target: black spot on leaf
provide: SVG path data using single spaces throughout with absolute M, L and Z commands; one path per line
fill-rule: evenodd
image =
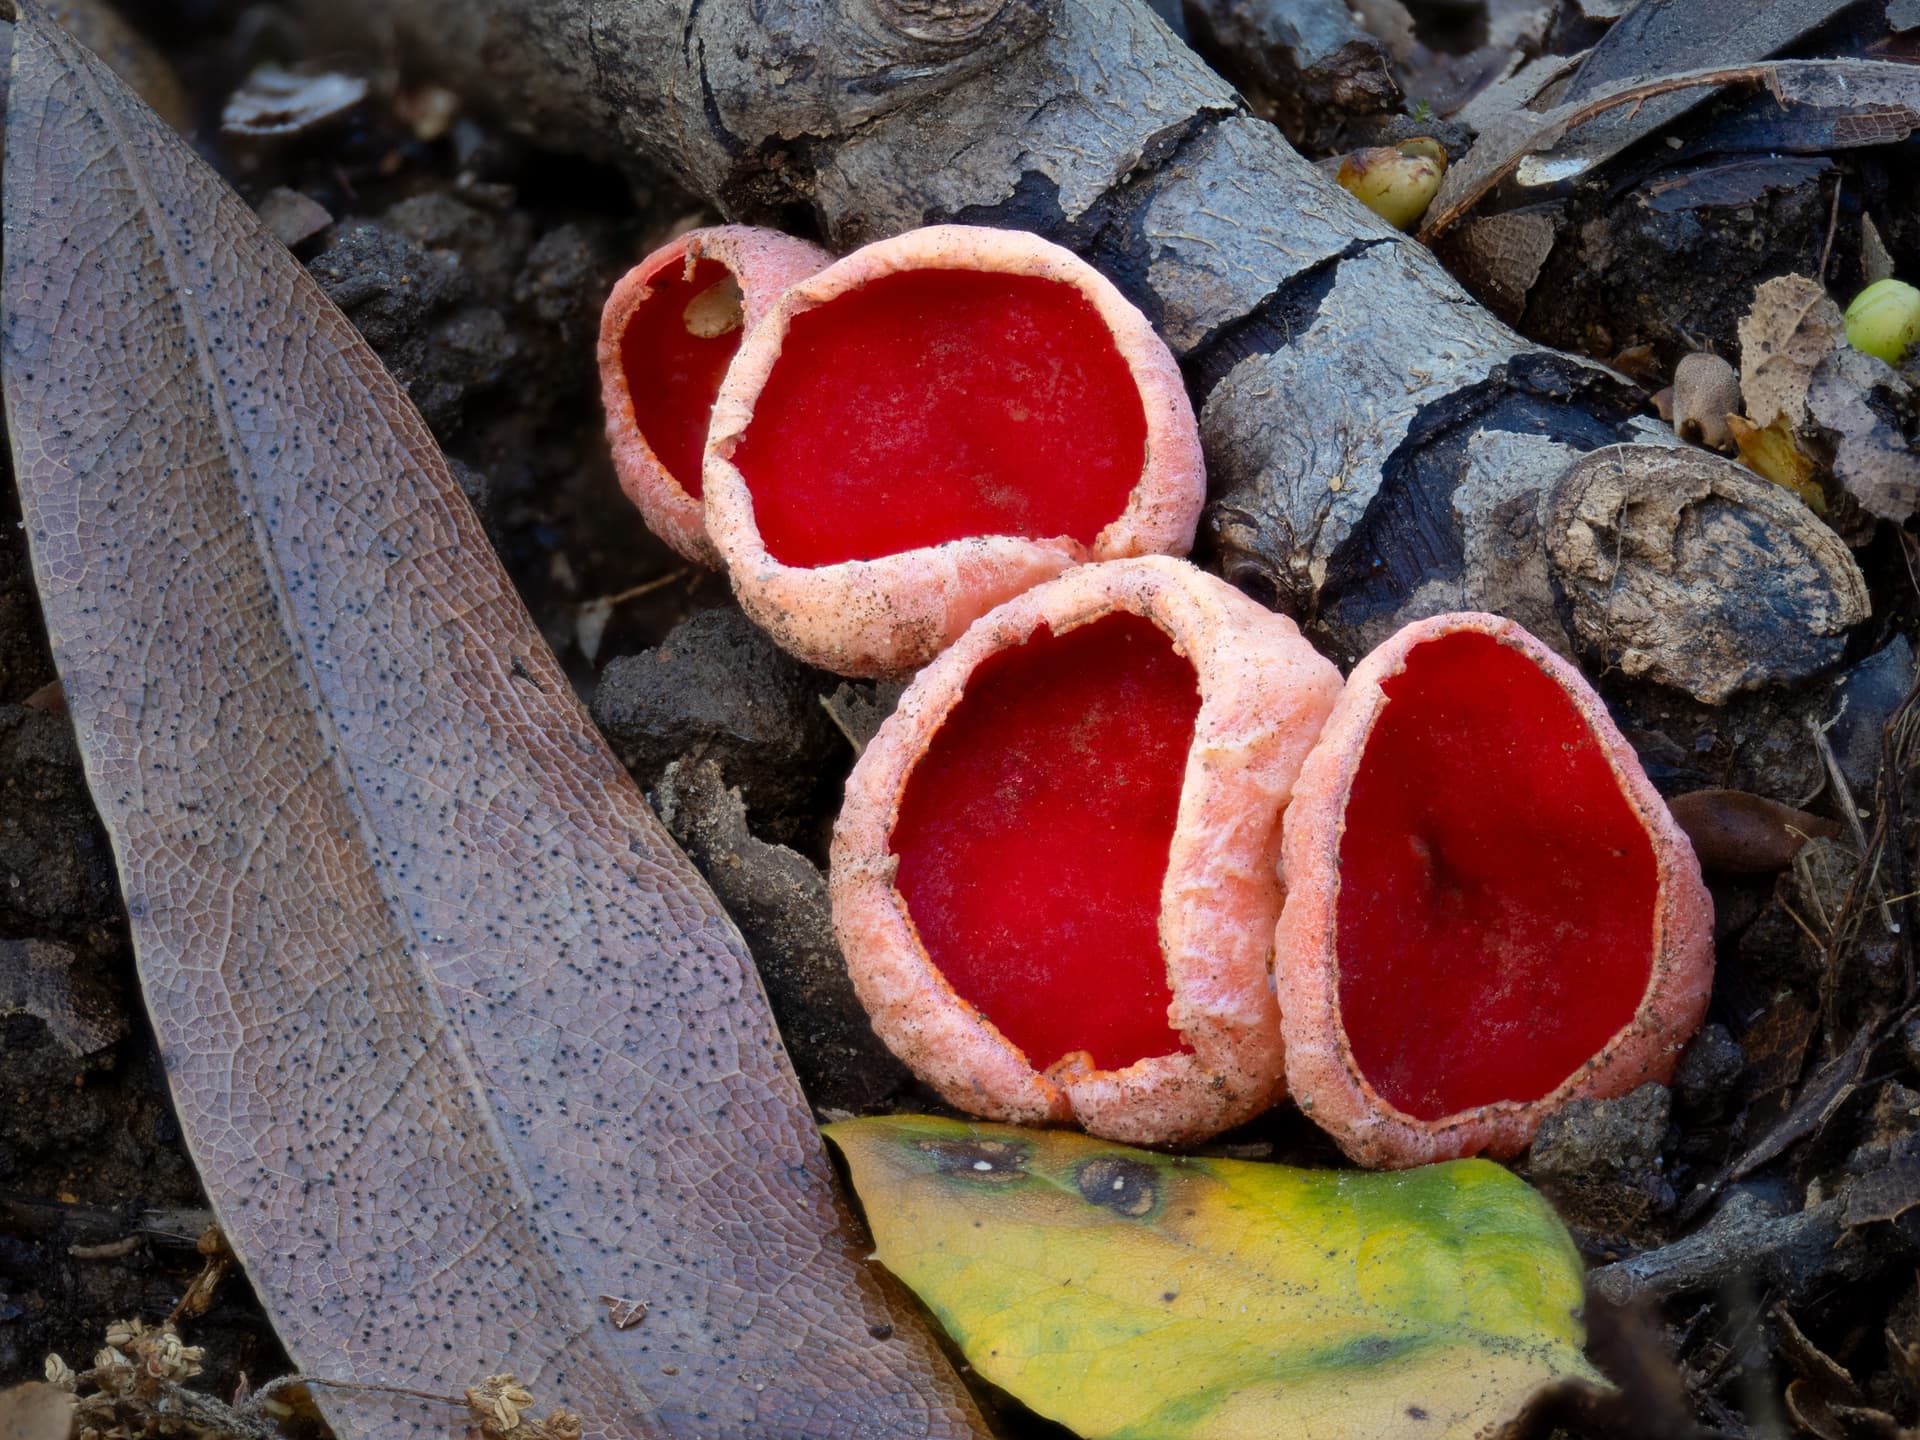
M 1075 1177 L 1080 1194 L 1090 1203 L 1131 1218 L 1143 1217 L 1153 1210 L 1159 1195 L 1158 1179 L 1154 1166 L 1144 1162 L 1116 1157 L 1102 1157 L 1090 1161 L 1080 1167 Z
M 1004 1141 L 981 1139 L 948 1141 L 926 1140 L 919 1142 L 919 1148 L 934 1160 L 941 1173 L 991 1184 L 1009 1183 L 1027 1177 L 1025 1167 L 1029 1153 L 1027 1146 Z

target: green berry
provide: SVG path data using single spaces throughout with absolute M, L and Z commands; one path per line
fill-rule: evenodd
M 1920 338 L 1920 289 L 1895 279 L 1884 279 L 1867 286 L 1850 304 L 1845 315 L 1845 332 L 1848 343 L 1854 348 L 1898 366 Z
M 1395 227 L 1409 231 L 1424 214 L 1439 189 L 1447 164 L 1445 149 L 1431 137 L 1416 137 L 1395 145 L 1358 150 L 1347 157 L 1338 170 L 1336 181 Z

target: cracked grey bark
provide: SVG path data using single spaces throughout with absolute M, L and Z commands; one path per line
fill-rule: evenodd
M 1201 414 L 1213 489 L 1203 541 L 1228 579 L 1311 623 L 1333 649 L 1352 655 L 1433 604 L 1552 610 L 1547 594 L 1510 602 L 1467 570 L 1469 552 L 1508 542 L 1519 494 L 1505 486 L 1491 512 L 1461 483 L 1491 434 L 1527 434 L 1579 451 L 1634 438 L 1631 391 L 1604 369 L 1528 344 L 1470 299 L 1423 249 L 1384 225 L 1300 157 L 1136 0 L 762 0 L 300 0 L 317 25 L 346 26 L 486 104 L 545 143 L 663 166 L 736 218 L 817 227 L 841 249 L 922 224 L 958 221 L 1030 228 L 1081 251 L 1146 310 L 1183 362 Z

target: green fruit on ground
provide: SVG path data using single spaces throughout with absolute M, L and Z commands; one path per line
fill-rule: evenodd
M 1845 311 L 1845 331 L 1848 343 L 1856 349 L 1896 365 L 1900 365 L 1920 337 L 1920 290 L 1907 283 L 1889 278 L 1875 282 L 1860 292 Z

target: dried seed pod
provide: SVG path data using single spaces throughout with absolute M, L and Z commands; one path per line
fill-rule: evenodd
M 941 225 L 868 245 L 794 287 L 742 347 L 716 403 L 704 474 L 707 525 L 745 611 L 794 654 L 847 675 L 904 674 L 933 657 L 985 611 L 1076 563 L 1189 549 L 1205 493 L 1197 428 L 1176 362 L 1144 316 L 1077 255 L 1024 232 Z
M 1677 797 L 1669 804 L 1674 819 L 1686 833 L 1704 869 L 1737 874 L 1763 874 L 1784 870 L 1807 838 L 1834 838 L 1842 832 L 1839 823 L 1745 791 L 1715 789 L 1691 792 Z
M 1095 1134 L 1142 1144 L 1194 1141 L 1255 1115 L 1284 1091 L 1279 1019 L 1268 973 L 1281 897 L 1277 872 L 1280 820 L 1300 767 L 1340 689 L 1338 674 L 1286 620 L 1183 561 L 1152 557 L 1078 568 L 995 609 L 919 675 L 855 766 L 835 833 L 830 883 L 835 928 L 858 992 L 882 1040 L 954 1106 L 1019 1124 L 1076 1121 Z
M 832 257 L 819 247 L 774 231 L 742 226 L 724 226 L 690 231 L 652 252 L 618 282 L 604 307 L 597 353 L 608 437 L 620 483 L 652 531 L 688 560 L 716 568 L 720 560 L 707 538 L 702 511 L 701 459 L 715 396 L 747 330 L 758 324 L 788 286 L 828 265 Z
M 1448 164 L 1445 150 L 1438 141 L 1429 137 L 1414 137 L 1392 146 L 1370 147 L 1353 152 L 1340 165 L 1336 173 L 1337 182 L 1392 225 L 1410 231 L 1423 216 L 1439 189 Z
M 1738 374 L 1732 365 L 1722 357 L 1706 352 L 1696 352 L 1683 357 L 1674 374 L 1671 419 L 1680 438 L 1724 452 L 1734 448 L 1728 424 L 1728 415 L 1739 413 L 1741 400 Z
M 1543 1117 L 1575 1096 L 1614 1096 L 1668 1075 L 1704 1012 L 1712 975 L 1711 903 L 1689 844 L 1581 674 L 1511 622 L 1485 614 L 1454 614 L 1410 624 L 1358 664 L 1304 769 L 1284 823 L 1283 877 L 1288 895 L 1275 946 L 1289 1085 L 1301 1106 L 1359 1163 L 1396 1168 L 1481 1152 L 1507 1157 L 1524 1148 Z

